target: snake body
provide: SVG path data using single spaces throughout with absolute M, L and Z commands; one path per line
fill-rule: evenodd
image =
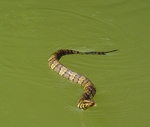
M 58 50 L 52 54 L 48 60 L 48 64 L 51 68 L 53 70 L 57 73 L 63 77 L 64 77 L 75 83 L 76 83 L 82 86 L 84 90 L 83 93 L 79 99 L 77 103 L 77 107 L 84 110 L 90 107 L 93 107 L 95 104 L 94 100 L 91 99 L 94 97 L 94 96 L 96 92 L 96 89 L 92 82 L 87 78 L 86 77 L 71 70 L 62 65 L 59 61 L 60 58 L 65 55 L 74 54 L 89 54 L 102 55 L 106 55 L 106 53 L 108 53 L 113 52 L 118 50 L 114 50 L 105 52 L 94 52 L 96 51 L 88 52 L 82 52 L 74 50 L 65 49 L 61 49 L 59 50 Z

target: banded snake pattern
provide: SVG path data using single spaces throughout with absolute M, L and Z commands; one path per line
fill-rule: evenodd
M 84 110 L 90 107 L 93 107 L 95 104 L 94 100 L 91 99 L 94 97 L 94 96 L 96 92 L 96 88 L 90 80 L 86 77 L 71 70 L 66 67 L 59 62 L 59 60 L 62 56 L 72 54 L 85 54 L 102 55 L 106 55 L 106 53 L 114 52 L 118 50 L 107 51 L 105 52 L 94 52 L 96 51 L 88 52 L 82 52 L 74 50 L 66 49 L 61 49 L 59 50 L 58 50 L 52 54 L 48 60 L 48 64 L 51 68 L 53 70 L 60 75 L 65 78 L 69 79 L 69 80 L 82 86 L 84 90 L 82 94 L 77 103 L 77 107 Z

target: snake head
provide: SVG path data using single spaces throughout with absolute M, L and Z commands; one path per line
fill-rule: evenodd
M 79 104 L 78 102 L 77 107 L 83 110 L 85 110 L 90 107 L 93 107 L 95 104 L 94 100 L 82 100 L 84 101 L 79 101 Z

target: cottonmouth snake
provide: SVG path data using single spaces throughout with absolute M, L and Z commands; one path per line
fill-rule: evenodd
M 75 83 L 76 83 L 82 86 L 84 90 L 83 94 L 82 94 L 77 103 L 77 107 L 84 110 L 95 105 L 94 99 L 93 101 L 92 99 L 94 96 L 96 92 L 96 89 L 92 82 L 87 78 L 86 77 L 75 72 L 67 68 L 60 63 L 59 60 L 62 56 L 72 54 L 91 54 L 102 55 L 106 55 L 106 53 L 108 53 L 113 52 L 118 50 L 107 51 L 105 52 L 94 52 L 96 51 L 88 52 L 82 52 L 74 50 L 65 49 L 62 49 L 58 50 L 52 54 L 48 60 L 48 63 L 52 70 L 53 70 L 57 73 L 63 77 L 64 77 Z

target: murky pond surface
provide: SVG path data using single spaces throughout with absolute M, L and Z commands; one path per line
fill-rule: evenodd
M 150 20 L 149 15 L 150 12 L 148 0 L 128 1 L 123 0 L 107 1 L 66 1 L 50 1 L 46 0 L 42 1 L 20 1 L 14 0 L 9 2 L 2 0 L 0 6 L 0 66 L 1 70 L 0 77 L 0 126 L 5 127 L 17 126 L 24 127 L 46 127 L 50 126 L 57 127 L 131 127 L 149 127 L 150 123 L 150 77 L 150 57 L 149 42 L 150 38 L 149 33 Z M 120 49 L 116 52 L 110 53 L 104 56 L 96 55 L 70 55 L 62 57 L 60 62 L 67 67 L 89 78 L 97 88 L 97 92 L 94 98 L 96 106 L 85 111 L 81 111 L 76 107 L 76 103 L 83 90 L 79 85 L 72 83 L 58 75 L 49 68 L 47 60 L 55 50 L 64 49 L 73 49 L 81 51 L 107 51 L 115 49 Z

